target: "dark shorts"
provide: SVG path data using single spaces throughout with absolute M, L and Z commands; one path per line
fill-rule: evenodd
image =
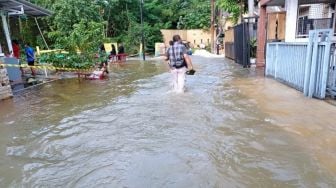
M 28 61 L 28 65 L 30 66 L 34 66 L 34 61 Z

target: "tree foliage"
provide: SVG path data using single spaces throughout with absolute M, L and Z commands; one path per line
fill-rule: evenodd
M 101 30 L 101 34 L 97 34 L 95 41 L 102 41 L 106 38 L 111 38 L 125 43 L 127 49 L 133 49 L 133 51 L 138 48 L 141 40 L 140 13 L 140 4 L 141 0 L 32 0 L 31 2 L 35 3 L 52 11 L 53 15 L 40 21 L 45 36 L 52 47 L 60 47 L 73 50 L 74 46 L 84 42 L 77 38 L 75 33 L 81 33 L 84 41 L 93 34 L 86 31 L 80 31 L 80 29 L 88 30 L 88 28 L 92 29 L 94 33 Z M 175 29 L 179 26 L 180 29 L 194 29 L 198 28 L 207 29 L 210 27 L 210 0 L 144 0 L 144 29 L 146 40 L 146 46 L 150 49 L 155 45 L 153 43 L 163 41 L 159 29 Z M 84 27 L 78 27 L 79 24 Z M 90 49 L 93 47 L 86 47 Z M 77 48 L 81 48 L 79 45 Z
M 190 4 L 185 11 L 185 15 L 181 17 L 180 18 L 180 23 L 182 20 L 182 23 L 180 27 L 184 29 L 207 29 L 210 27 L 211 21 L 211 12 L 210 1 L 208 0 L 192 0 Z
M 232 21 L 236 23 L 238 20 L 241 13 L 245 13 L 247 11 L 248 7 L 248 0 L 218 0 L 217 3 L 217 5 L 225 11 L 231 14 Z M 258 3 L 258 0 L 254 0 L 254 3 L 255 7 Z

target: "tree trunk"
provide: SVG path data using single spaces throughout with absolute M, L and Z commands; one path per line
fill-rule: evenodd
M 214 48 L 215 43 L 214 40 L 215 42 L 214 37 L 215 37 L 214 32 L 215 32 L 214 25 L 215 5 L 215 0 L 211 0 L 211 30 L 210 28 L 211 36 L 211 52 L 214 53 L 215 46 Z

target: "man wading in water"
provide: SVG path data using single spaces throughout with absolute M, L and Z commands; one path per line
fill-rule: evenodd
M 173 45 L 170 46 L 167 51 L 166 56 L 166 60 L 170 60 L 169 61 L 170 72 L 172 73 L 172 78 L 173 90 L 176 92 L 180 93 L 184 92 L 185 79 L 185 75 L 188 67 L 188 69 L 193 71 L 193 68 L 191 60 L 187 53 L 187 49 L 186 48 L 182 43 L 181 37 L 178 35 L 174 35 L 173 38 Z

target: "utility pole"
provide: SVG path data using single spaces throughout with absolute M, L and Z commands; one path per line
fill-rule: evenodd
M 240 0 L 240 23 L 243 23 L 244 22 L 243 18 L 243 14 L 244 10 L 243 11 L 244 5 L 243 7 L 244 3 L 243 0 Z
M 214 35 L 215 29 L 213 28 L 215 28 L 214 24 L 215 20 L 214 21 L 215 13 L 215 0 L 211 0 L 211 26 L 210 30 L 211 34 L 211 52 L 214 53 L 214 48 L 215 44 Z
M 145 61 L 145 43 L 144 34 L 144 30 L 143 15 L 143 2 L 144 4 L 143 0 L 140 0 L 140 8 L 141 18 L 141 22 L 142 32 L 141 33 L 142 37 L 141 35 L 142 39 L 141 41 L 142 45 L 142 51 L 143 61 Z
M 256 21 L 251 17 L 254 17 L 254 0 L 248 0 L 248 9 L 249 17 L 248 19 L 249 31 L 250 36 L 253 32 L 253 23 Z
M 249 17 L 255 16 L 254 15 L 254 0 L 248 0 L 248 7 Z

